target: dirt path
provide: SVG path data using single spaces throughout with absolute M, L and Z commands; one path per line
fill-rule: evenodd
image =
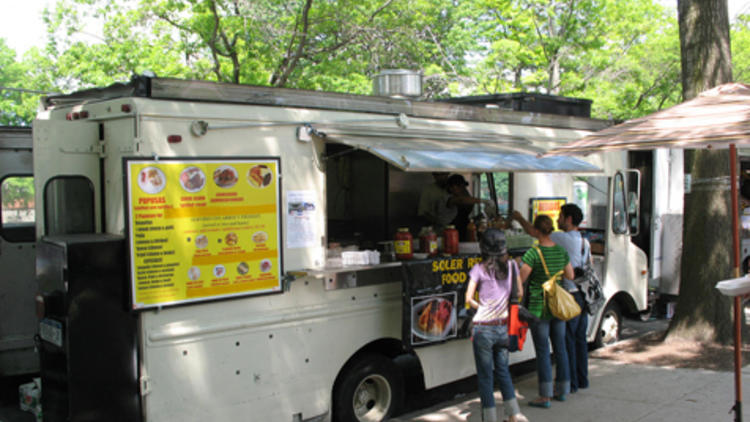
M 730 372 L 734 370 L 734 351 L 733 346 L 726 346 L 713 343 L 702 343 L 684 340 L 663 342 L 665 331 L 656 331 L 640 337 L 622 341 L 612 346 L 595 350 L 590 353 L 590 357 L 594 358 L 614 360 L 622 362 L 650 365 L 664 367 L 705 369 Z M 750 363 L 750 346 L 743 344 L 742 357 L 743 366 Z

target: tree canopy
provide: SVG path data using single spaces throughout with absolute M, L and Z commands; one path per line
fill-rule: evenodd
M 159 76 L 363 94 L 371 93 L 372 79 L 380 70 L 401 68 L 423 71 L 426 98 L 527 91 L 593 99 L 593 117 L 619 120 L 641 116 L 681 101 L 679 41 L 676 17 L 651 0 L 384 0 L 126 0 L 59 0 L 44 13 L 49 38 L 44 48 L 34 48 L 19 58 L 0 38 L 0 124 L 28 124 L 33 120 L 40 92 L 65 92 L 127 80 L 133 75 L 151 71 Z M 731 29 L 736 80 L 750 77 L 750 17 L 740 16 Z M 80 36 L 94 26 L 98 42 Z

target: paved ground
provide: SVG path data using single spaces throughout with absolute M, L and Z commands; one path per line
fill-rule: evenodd
M 419 414 L 420 409 L 440 407 L 456 400 L 473 400 L 478 403 L 476 396 L 476 379 L 470 378 L 428 391 L 421 391 L 407 398 L 407 414 Z M 34 416 L 30 413 L 20 411 L 18 407 L 18 384 L 31 382 L 31 376 L 0 379 L 0 422 L 34 422 Z M 659 319 L 645 322 L 633 320 L 626 320 L 623 327 L 622 338 L 636 337 L 652 331 L 666 329 L 668 320 Z M 513 368 L 514 379 L 519 380 L 530 378 L 534 379 L 534 366 L 527 364 L 522 364 Z M 396 420 L 412 420 L 400 417 Z M 415 421 L 428 420 L 434 419 L 414 419 Z
M 522 411 L 530 421 L 539 422 L 575 421 L 580 422 L 655 422 L 730 421 L 735 420 L 733 413 L 729 413 L 734 403 L 734 373 L 691 369 L 672 369 L 642 365 L 624 364 L 608 360 L 592 359 L 590 363 L 590 388 L 571 395 L 565 403 L 554 402 L 551 409 L 532 408 L 525 403 L 536 396 L 537 384 L 533 372 L 514 380 Z M 432 407 L 402 415 L 392 420 L 396 422 L 481 422 L 479 398 L 474 394 L 469 396 L 436 405 Z M 750 367 L 743 369 L 743 385 L 750 385 Z M 750 413 L 746 405 L 742 417 L 747 421 Z M 496 392 L 496 400 L 501 404 L 501 395 Z

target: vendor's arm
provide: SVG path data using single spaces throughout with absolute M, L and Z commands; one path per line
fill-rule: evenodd
M 469 304 L 473 309 L 477 309 L 479 305 L 477 301 L 474 298 L 476 290 L 477 284 L 477 280 L 474 278 L 470 278 L 467 288 L 465 298 L 465 303 Z
M 523 229 L 526 233 L 532 236 L 537 237 L 537 231 L 530 222 L 529 222 L 523 217 L 521 213 L 516 210 L 512 212 L 511 218 L 519 222 Z
M 460 205 L 466 205 L 485 204 L 485 211 L 489 214 L 494 215 L 498 213 L 496 211 L 497 207 L 491 199 L 482 199 L 473 197 L 469 195 L 451 195 L 448 201 L 448 206 L 452 207 Z

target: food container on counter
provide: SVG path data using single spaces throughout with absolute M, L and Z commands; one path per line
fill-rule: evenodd
M 459 234 L 457 229 L 452 225 L 448 225 L 444 231 L 444 254 L 454 255 L 458 254 L 459 250 Z
M 400 260 L 408 260 L 413 258 L 413 238 L 408 228 L 404 227 L 399 228 L 395 236 L 394 246 L 396 258 Z
M 426 226 L 423 230 L 420 237 L 421 252 L 426 254 L 429 256 L 433 256 L 437 255 L 438 251 L 438 245 L 437 234 L 433 230 L 431 226 Z

